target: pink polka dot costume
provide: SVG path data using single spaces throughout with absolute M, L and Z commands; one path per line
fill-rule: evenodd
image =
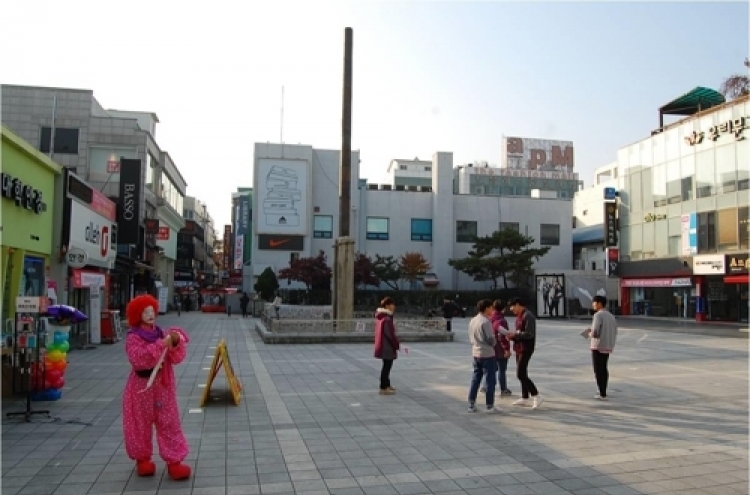
M 130 328 L 126 337 L 125 348 L 131 369 L 125 388 L 123 399 L 123 426 L 126 450 L 129 457 L 137 462 L 137 471 L 140 476 L 153 476 L 156 469 L 152 460 L 153 448 L 152 439 L 155 426 L 160 457 L 166 462 L 169 475 L 174 479 L 187 479 L 190 475 L 190 467 L 182 463 L 189 453 L 189 446 L 182 429 L 176 391 L 177 385 L 173 366 L 179 364 L 185 359 L 189 338 L 182 328 L 173 327 L 166 331 L 155 325 L 155 318 L 158 311 L 158 301 L 149 295 L 135 297 L 128 305 L 126 312 Z M 146 389 L 152 371 L 158 364 L 166 348 L 164 359 L 151 386 Z

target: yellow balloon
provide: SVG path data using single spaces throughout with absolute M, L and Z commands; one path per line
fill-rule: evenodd
M 56 350 L 47 353 L 47 358 L 50 362 L 55 363 L 60 361 L 63 360 L 65 356 L 60 351 Z

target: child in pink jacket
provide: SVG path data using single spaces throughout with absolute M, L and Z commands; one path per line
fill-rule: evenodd
M 160 455 L 167 464 L 168 473 L 175 481 L 190 478 L 191 467 L 183 463 L 189 452 L 189 446 L 182 429 L 176 391 L 176 382 L 173 366 L 182 362 L 186 356 L 186 346 L 189 341 L 187 334 L 181 329 L 174 327 L 167 332 L 154 324 L 158 310 L 158 301 L 150 295 L 142 295 L 133 299 L 125 309 L 130 329 L 127 334 L 125 348 L 132 369 L 128 378 L 123 397 L 123 421 L 126 452 L 136 463 L 138 476 L 153 476 L 157 470 L 152 458 L 152 435 L 155 426 Z M 146 388 L 150 377 L 166 348 L 166 354 L 151 386 Z

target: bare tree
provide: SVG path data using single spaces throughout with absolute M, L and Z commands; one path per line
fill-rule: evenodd
M 734 74 L 725 79 L 721 86 L 720 91 L 724 96 L 733 99 L 750 94 L 750 77 L 746 74 Z M 750 61 L 747 57 L 744 62 L 745 67 L 750 68 Z

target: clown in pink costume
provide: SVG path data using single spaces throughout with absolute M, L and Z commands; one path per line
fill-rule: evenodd
M 166 463 L 169 476 L 176 480 L 190 478 L 191 468 L 183 462 L 189 451 L 189 445 L 182 430 L 176 392 L 177 385 L 173 367 L 185 360 L 188 335 L 181 329 L 173 327 L 166 332 L 154 324 L 158 310 L 158 301 L 148 294 L 135 298 L 129 303 L 126 312 L 130 328 L 127 334 L 125 348 L 131 369 L 125 388 L 123 400 L 123 424 L 126 450 L 129 457 L 136 461 L 138 476 L 153 476 L 157 468 L 151 459 L 153 454 L 152 435 L 155 426 L 160 455 Z M 151 386 L 147 388 L 152 371 L 158 364 L 163 353 L 164 359 Z

